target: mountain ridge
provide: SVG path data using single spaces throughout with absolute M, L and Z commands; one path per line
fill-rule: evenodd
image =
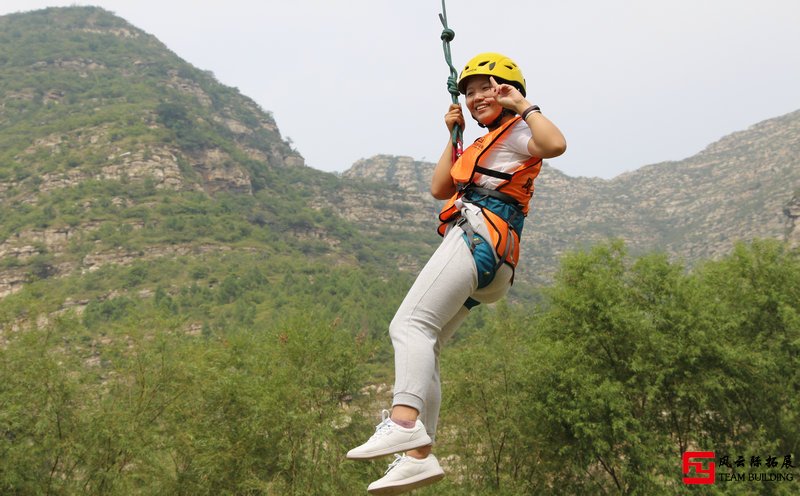
M 153 37 L 100 7 L 66 7 L 0 17 L 0 64 L 6 76 L 0 83 L 0 216 L 0 294 L 9 294 L 38 279 L 94 271 L 106 264 L 133 264 L 140 256 L 220 249 L 232 241 L 276 253 L 275 241 L 288 242 L 300 257 L 323 257 L 335 265 L 373 264 L 411 274 L 418 270 L 439 241 L 435 229 L 438 205 L 427 192 L 433 164 L 384 154 L 358 161 L 339 175 L 308 168 L 301 155 L 281 134 L 273 116 L 237 90 L 222 85 L 208 72 L 192 67 Z M 571 177 L 546 163 L 537 181 L 533 207 L 523 238 L 523 258 L 516 280 L 536 284 L 547 283 L 564 252 L 611 238 L 623 238 L 636 253 L 657 249 L 693 261 L 725 253 L 735 240 L 779 236 L 796 243 L 794 219 L 784 212 L 798 186 L 797 160 L 800 112 L 793 112 L 721 138 L 694 156 L 680 161 L 649 165 L 610 179 Z M 212 229 L 203 226 L 200 211 L 225 223 Z
M 651 164 L 609 179 L 569 176 L 546 162 L 536 183 L 532 212 L 523 239 L 523 262 L 521 272 L 531 274 L 535 280 L 544 281 L 534 274 L 552 272 L 558 257 L 564 251 L 610 238 L 623 238 L 635 252 L 658 250 L 691 261 L 717 257 L 729 251 L 734 242 L 761 237 L 785 239 L 796 245 L 800 236 L 785 210 L 798 194 L 800 183 L 800 110 L 754 124 L 746 129 L 729 134 L 710 144 L 697 154 L 682 160 Z M 397 184 L 397 178 L 402 178 L 404 189 L 425 197 L 434 164 L 415 161 L 411 158 L 380 155 L 369 159 L 363 159 L 342 174 L 346 178 L 360 178 Z

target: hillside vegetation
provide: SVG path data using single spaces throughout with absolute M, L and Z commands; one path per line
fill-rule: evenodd
M 385 172 L 403 182 L 391 184 L 366 163 L 341 177 L 306 167 L 299 152 L 283 139 L 269 111 L 173 54 L 156 39 L 101 8 L 71 6 L 0 17 L 0 353 L 0 495 L 363 495 L 367 484 L 382 475 L 386 464 L 346 462 L 344 453 L 367 438 L 391 398 L 392 356 L 386 328 L 414 275 L 438 242 L 432 222 L 436 202 L 416 196 L 426 165 L 387 158 Z M 697 251 L 690 264 L 646 249 L 654 238 L 641 241 L 569 220 L 550 231 L 556 198 L 577 199 L 570 213 L 591 209 L 592 180 L 568 178 L 550 170 L 572 196 L 541 186 L 544 202 L 528 243 L 555 242 L 527 247 L 529 260 L 507 303 L 478 307 L 443 353 L 444 405 L 436 449 L 448 474 L 444 482 L 419 494 L 439 495 L 620 494 L 685 494 L 679 456 L 689 448 L 779 460 L 777 468 L 742 467 L 731 471 L 798 473 L 779 462 L 796 459 L 800 440 L 800 251 L 790 243 L 771 238 L 733 245 L 733 240 L 755 237 L 728 230 L 714 260 Z M 796 115 L 761 128 L 758 148 L 766 156 L 794 160 L 795 135 Z M 703 494 L 796 494 L 796 481 L 771 485 L 718 483 Z M 786 187 L 766 178 L 753 197 L 783 199 Z M 748 157 L 754 147 L 716 152 L 712 156 Z M 762 215 L 760 203 L 750 203 L 754 218 Z
M 632 259 L 619 242 L 565 256 L 555 282 L 537 309 L 504 305 L 478 315 L 443 355 L 444 405 L 437 450 L 449 475 L 444 482 L 419 494 L 455 495 L 470 494 L 685 494 L 679 460 L 685 450 L 713 450 L 720 456 L 779 460 L 777 467 L 717 469 L 721 472 L 798 474 L 781 464 L 795 460 L 800 436 L 800 254 L 772 241 L 740 246 L 720 261 L 706 263 L 691 274 L 659 254 Z M 280 318 L 264 320 L 259 302 L 271 298 L 267 288 L 256 283 L 238 295 L 225 329 L 186 326 L 199 307 L 226 313 L 221 295 L 190 288 L 173 297 L 159 291 L 149 297 L 90 304 L 81 316 L 72 311 L 37 320 L 36 327 L 17 329 L 5 342 L 0 358 L 0 491 L 4 494 L 208 494 L 328 495 L 359 494 L 368 482 L 380 476 L 385 464 L 346 461 L 343 453 L 369 436 L 379 408 L 389 401 L 384 386 L 372 382 L 385 376 L 384 343 L 333 314 L 355 312 L 367 318 L 387 303 L 359 309 L 364 301 L 343 301 L 334 313 L 308 312 L 298 300 Z M 717 482 L 703 494 L 796 494 L 796 480 L 767 486 Z

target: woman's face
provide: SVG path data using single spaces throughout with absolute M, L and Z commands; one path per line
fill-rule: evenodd
M 467 108 L 473 117 L 481 123 L 485 125 L 489 124 L 495 120 L 502 111 L 502 107 L 495 99 L 496 92 L 488 76 L 484 75 L 469 76 L 465 89 L 466 102 Z

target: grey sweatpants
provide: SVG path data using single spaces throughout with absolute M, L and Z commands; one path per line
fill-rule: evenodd
M 422 270 L 403 301 L 391 323 L 389 330 L 395 353 L 395 379 L 393 405 L 405 405 L 417 409 L 431 439 L 435 439 L 441 400 L 439 365 L 439 356 L 442 345 L 452 336 L 468 314 L 468 310 L 464 305 L 469 296 L 482 303 L 491 303 L 503 297 L 510 287 L 513 271 L 507 264 L 503 264 L 494 279 L 487 287 L 478 289 L 477 270 L 470 250 L 462 236 L 463 232 L 460 227 L 450 227 L 442 243 Z M 474 230 L 490 240 L 480 215 L 468 215 Z

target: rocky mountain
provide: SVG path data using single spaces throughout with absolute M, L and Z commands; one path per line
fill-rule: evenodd
M 208 265 L 234 253 L 244 257 L 266 256 L 287 277 L 299 265 L 352 266 L 394 272 L 396 267 L 416 268 L 435 239 L 431 233 L 423 243 L 413 229 L 394 229 L 391 198 L 402 193 L 373 185 L 353 186 L 330 174 L 307 168 L 301 155 L 282 137 L 272 115 L 237 90 L 220 84 L 211 73 L 192 67 L 150 35 L 102 9 L 90 7 L 54 8 L 0 17 L 0 231 L 0 296 L 15 293 L 29 283 L 82 277 L 110 267 L 132 268 L 138 264 L 156 265 L 185 257 L 190 265 Z M 339 210 L 371 219 L 369 225 L 350 223 L 338 215 Z M 416 216 L 416 211 L 400 212 L 400 220 Z M 227 270 L 220 266 L 220 274 L 207 276 L 220 281 Z M 180 280 L 170 282 L 178 289 Z
M 71 6 L 0 17 L 0 454 L 0 494 L 349 494 L 379 473 L 378 465 L 346 463 L 342 454 L 370 434 L 376 412 L 391 399 L 392 349 L 386 330 L 415 273 L 440 241 L 434 230 L 438 204 L 426 192 L 433 164 L 384 155 L 358 162 L 341 175 L 312 170 L 280 132 L 272 116 L 247 97 L 182 60 L 152 36 L 100 8 Z M 782 447 L 781 440 L 795 439 L 793 408 L 752 421 L 749 411 L 773 411 L 798 389 L 790 374 L 777 374 L 796 362 L 796 308 L 786 303 L 797 291 L 792 264 L 782 260 L 761 271 L 748 292 L 699 280 L 696 288 L 653 292 L 681 303 L 630 310 L 640 299 L 614 290 L 611 299 L 561 286 L 591 306 L 621 303 L 594 317 L 553 300 L 552 314 L 527 315 L 521 304 L 508 311 L 479 306 L 455 338 L 445 370 L 449 387 L 465 402 L 442 409 L 448 425 L 481 426 L 485 411 L 469 413 L 471 391 L 489 391 L 490 413 L 509 434 L 508 454 L 498 462 L 481 429 L 449 431 L 441 453 L 473 453 L 477 456 L 442 456 L 450 474 L 436 494 L 535 493 L 574 479 L 562 492 L 647 492 L 675 464 L 669 460 L 621 484 L 614 473 L 632 473 L 625 461 L 650 453 L 664 439 L 683 439 L 693 429 L 706 440 L 705 418 L 720 432 L 717 446 Z M 562 252 L 612 236 L 625 238 L 635 251 L 658 249 L 694 260 L 724 252 L 734 240 L 756 236 L 783 237 L 798 243 L 798 129 L 798 111 L 726 137 L 686 161 L 649 166 L 609 181 L 569 177 L 548 165 L 538 181 L 535 210 L 525 231 L 525 256 L 511 300 L 535 298 L 534 283 L 548 280 Z M 634 453 L 626 448 L 640 433 L 576 436 L 582 425 L 639 425 L 651 444 Z M 686 361 L 710 367 L 708 381 L 687 393 L 689 407 L 671 411 L 670 394 L 692 384 Z M 725 349 L 673 356 L 675 329 L 697 341 L 728 339 Z M 651 398 L 653 380 L 674 384 L 647 413 L 637 398 Z M 597 442 L 604 445 L 566 468 L 558 456 Z M 512 359 L 481 371 L 479 383 L 469 365 L 506 354 Z M 654 271 L 629 288 L 682 279 L 659 277 Z M 592 263 L 593 281 L 615 287 L 628 281 L 601 276 Z M 664 424 L 665 414 L 689 420 L 679 428 L 652 429 Z M 582 416 L 584 405 L 612 404 L 597 417 Z M 568 391 L 572 409 L 551 410 L 563 399 L 551 391 Z M 722 281 L 747 281 L 748 263 Z M 730 375 L 741 363 L 758 363 L 757 371 Z M 611 363 L 594 351 L 608 344 L 616 357 Z M 519 465 L 515 452 L 533 445 L 539 446 Z M 612 476 L 597 479 L 601 454 Z M 700 316 L 693 313 L 707 294 L 713 301 Z M 604 327 L 607 339 L 585 331 L 587 325 Z M 770 247 L 752 258 L 756 264 L 775 253 Z M 739 389 L 760 391 L 742 401 Z M 631 404 L 613 403 L 622 391 Z M 680 482 L 664 479 L 667 492 Z M 759 432 L 742 441 L 738 433 Z M 679 326 L 665 322 L 678 314 Z M 541 424 L 538 413 L 553 414 Z
M 302 158 L 282 140 L 273 119 L 252 101 L 217 83 L 211 75 L 190 66 L 165 48 L 158 40 L 100 8 L 53 9 L 0 17 L 0 65 L 4 74 L 0 84 L 0 232 L 3 269 L 0 273 L 0 295 L 13 292 L 32 279 L 95 270 L 106 261 L 130 262 L 138 254 L 117 246 L 105 246 L 97 233 L 112 227 L 133 232 L 148 227 L 146 211 L 160 198 L 168 198 L 173 192 L 213 194 L 222 191 L 250 194 L 262 187 L 267 170 L 302 166 Z M 152 244 L 140 253 L 172 252 L 175 245 L 159 248 Z M 77 250 L 73 245 L 90 240 L 98 246 Z M 148 191 L 135 199 L 130 192 L 142 188 Z
M 546 163 L 536 183 L 533 211 L 526 226 L 523 242 L 523 261 L 519 272 L 522 279 L 539 282 L 552 272 L 558 257 L 565 251 L 613 237 L 624 239 L 634 252 L 662 251 L 690 262 L 718 256 L 728 252 L 735 241 L 757 238 L 783 238 L 797 245 L 800 241 L 798 224 L 800 189 L 800 110 L 758 124 L 720 139 L 696 155 L 681 161 L 649 165 L 609 180 L 568 176 Z M 346 178 L 361 178 L 393 184 L 407 192 L 409 209 L 414 204 L 436 207 L 427 193 L 433 164 L 414 161 L 407 157 L 378 156 L 360 161 L 342 175 Z
M 223 86 L 210 73 L 191 66 L 153 37 L 103 9 L 89 7 L 50 8 L 0 17 L 0 244 L 0 296 L 10 295 L 33 283 L 63 285 L 109 271 L 145 292 L 160 284 L 178 292 L 182 284 L 216 284 L 248 263 L 271 267 L 275 281 L 288 281 L 311 265 L 320 271 L 342 268 L 350 271 L 375 270 L 388 280 L 400 271 L 411 277 L 439 241 L 434 229 L 438 205 L 427 193 L 432 164 L 401 157 L 379 156 L 359 161 L 339 176 L 307 168 L 300 153 L 284 140 L 271 114 L 235 89 Z M 570 177 L 547 165 L 537 181 L 534 210 L 524 234 L 524 261 L 517 276 L 520 283 L 547 281 L 563 252 L 611 237 L 623 237 L 635 251 L 660 250 L 692 260 L 719 255 L 739 239 L 787 236 L 797 242 L 799 111 L 724 138 L 697 155 L 683 161 L 648 166 L 610 180 Z M 120 278 L 102 277 L 78 298 L 106 297 Z M 155 268 L 178 262 L 185 264 L 178 276 Z

